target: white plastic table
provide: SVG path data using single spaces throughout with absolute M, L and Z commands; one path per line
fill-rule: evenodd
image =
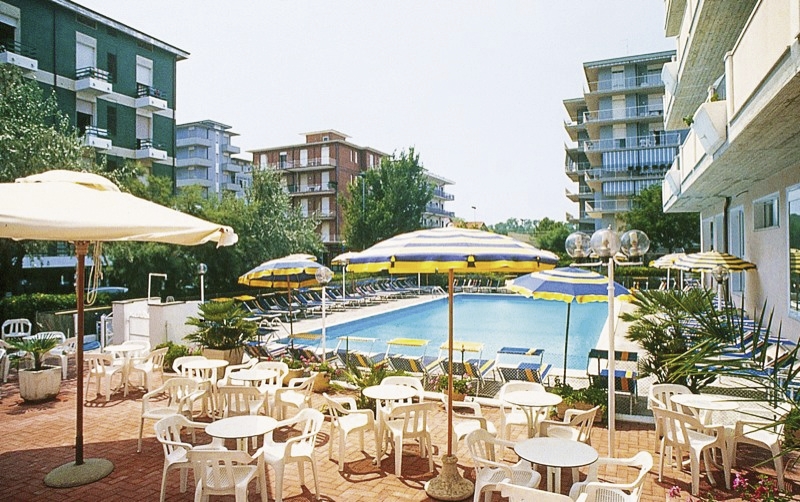
M 528 435 L 530 439 L 538 434 L 538 411 L 542 408 L 549 408 L 557 405 L 561 403 L 562 397 L 556 394 L 546 392 L 526 390 L 508 392 L 504 395 L 503 400 L 508 403 L 520 407 L 525 414 L 528 424 Z
M 567 439 L 548 437 L 537 437 L 518 442 L 514 447 L 515 452 L 522 458 L 535 464 L 545 465 L 547 469 L 547 490 L 561 493 L 561 468 L 577 468 L 594 463 L 600 457 L 596 449 L 584 443 Z
M 251 385 L 257 385 L 259 382 L 275 378 L 280 373 L 276 370 L 272 369 L 244 369 L 232 372 L 228 375 L 231 379 L 246 382 Z
M 123 359 L 122 380 L 121 384 L 124 388 L 123 393 L 124 397 L 127 397 L 130 371 L 132 363 L 131 354 L 143 350 L 143 346 L 135 344 L 131 344 L 123 343 L 124 344 L 111 345 L 107 345 L 104 349 L 105 352 L 111 353 L 117 355 Z
M 193 374 L 197 375 L 199 374 L 202 379 L 209 380 L 215 384 L 218 379 L 218 370 L 225 367 L 229 364 L 228 361 L 219 359 L 199 359 L 197 360 L 191 360 L 182 364 L 182 368 L 191 370 Z
M 691 409 L 695 415 L 706 425 L 710 424 L 713 412 L 732 411 L 738 409 L 740 403 L 727 397 L 713 394 L 687 394 L 677 394 L 670 397 L 671 402 Z
M 263 435 L 273 430 L 277 426 L 278 421 L 271 417 L 260 415 L 244 415 L 239 416 L 224 418 L 208 424 L 205 429 L 206 433 L 213 437 L 224 439 L 236 439 L 240 449 L 245 449 L 246 442 L 241 440 L 251 437 Z
M 378 429 L 378 439 L 383 442 L 383 434 L 384 410 L 387 406 L 388 402 L 409 399 L 417 395 L 417 390 L 409 386 L 403 385 L 387 384 L 365 387 L 362 391 L 363 395 L 376 401 L 376 418 Z M 376 457 L 374 463 L 377 463 L 381 460 Z

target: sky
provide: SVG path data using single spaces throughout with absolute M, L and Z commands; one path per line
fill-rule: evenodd
M 425 168 L 454 182 L 445 189 L 456 198 L 445 206 L 458 217 L 493 224 L 512 218 L 565 220 L 566 213 L 577 214 L 578 205 L 565 198 L 565 188 L 576 194 L 578 186 L 564 175 L 565 114 L 563 100 L 582 96 L 585 85 L 583 62 L 675 49 L 675 41 L 664 37 L 664 2 L 659 0 L 406 0 L 258 0 L 160 0 L 76 0 L 80 4 L 190 53 L 189 58 L 178 63 L 176 120 L 180 123 L 209 119 L 229 125 L 238 136 L 232 142 L 245 153 L 249 150 L 302 143 L 304 132 L 334 129 L 350 136 L 349 142 L 391 154 L 413 147 Z

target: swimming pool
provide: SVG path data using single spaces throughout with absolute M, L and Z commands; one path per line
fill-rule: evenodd
M 458 294 L 454 300 L 454 340 L 484 342 L 483 358 L 494 358 L 497 350 L 504 346 L 533 347 L 545 349 L 544 361 L 558 368 L 563 366 L 564 342 L 567 304 L 559 301 L 535 300 L 517 295 Z M 332 326 L 325 328 L 329 347 L 335 346 L 337 337 L 345 336 L 378 338 L 371 350 L 378 352 L 386 351 L 386 341 L 396 338 L 418 338 L 430 340 L 426 355 L 437 356 L 440 345 L 447 341 L 448 325 L 447 297 L 433 301 Z M 607 316 L 607 303 L 573 304 L 571 308 L 568 368 L 586 370 L 588 350 L 595 348 Z

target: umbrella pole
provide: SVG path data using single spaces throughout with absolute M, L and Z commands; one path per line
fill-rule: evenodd
M 291 286 L 287 281 L 288 308 L 289 313 L 290 331 L 290 336 L 293 336 L 293 326 L 292 303 L 292 299 Z
M 91 458 L 84 461 L 83 450 L 83 409 L 84 405 L 83 384 L 83 375 L 84 355 L 83 350 L 84 332 L 85 258 L 87 254 L 89 243 L 85 241 L 75 242 L 77 262 L 76 269 L 77 323 L 76 336 L 77 340 L 76 355 L 77 376 L 75 461 L 64 464 L 50 471 L 44 478 L 45 485 L 50 487 L 63 488 L 81 486 L 95 482 L 105 477 L 113 471 L 114 467 L 113 463 L 108 460 L 99 458 Z
M 615 364 L 616 360 L 615 353 L 615 301 L 614 294 L 615 290 L 614 283 L 614 261 L 613 257 L 609 257 L 608 266 L 608 368 L 608 445 L 609 457 L 614 457 L 615 433 L 615 391 L 616 379 Z
M 448 273 L 448 312 L 449 316 L 448 337 L 448 387 L 447 391 L 448 399 L 447 413 L 448 421 L 447 455 L 442 457 L 442 469 L 439 475 L 426 483 L 425 488 L 427 495 L 434 499 L 452 501 L 463 500 L 472 495 L 474 491 L 474 486 L 472 482 L 464 478 L 459 474 L 456 466 L 457 458 L 452 451 L 452 410 L 453 404 L 452 397 L 453 385 L 452 387 L 453 371 L 452 363 L 453 353 L 453 306 L 454 302 L 453 293 L 454 271 L 451 267 Z
M 562 383 L 566 385 L 567 374 L 568 344 L 569 328 L 570 318 L 571 304 L 571 300 L 567 305 L 567 311 L 566 326 L 564 354 L 563 378 Z

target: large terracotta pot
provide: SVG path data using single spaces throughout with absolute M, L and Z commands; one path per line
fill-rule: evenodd
M 326 392 L 330 387 L 331 374 L 325 372 L 320 372 L 316 375 L 313 390 L 314 392 L 319 393 Z
M 32 369 L 28 369 L 20 370 L 18 374 L 20 394 L 23 400 L 32 402 L 48 400 L 57 396 L 60 390 L 61 376 L 61 368 L 58 366 L 45 366 L 42 370 L 36 371 Z
M 297 368 L 295 369 L 289 369 L 288 374 L 284 377 L 283 382 L 283 386 L 288 386 L 291 379 L 303 377 L 305 369 L 301 368 Z

